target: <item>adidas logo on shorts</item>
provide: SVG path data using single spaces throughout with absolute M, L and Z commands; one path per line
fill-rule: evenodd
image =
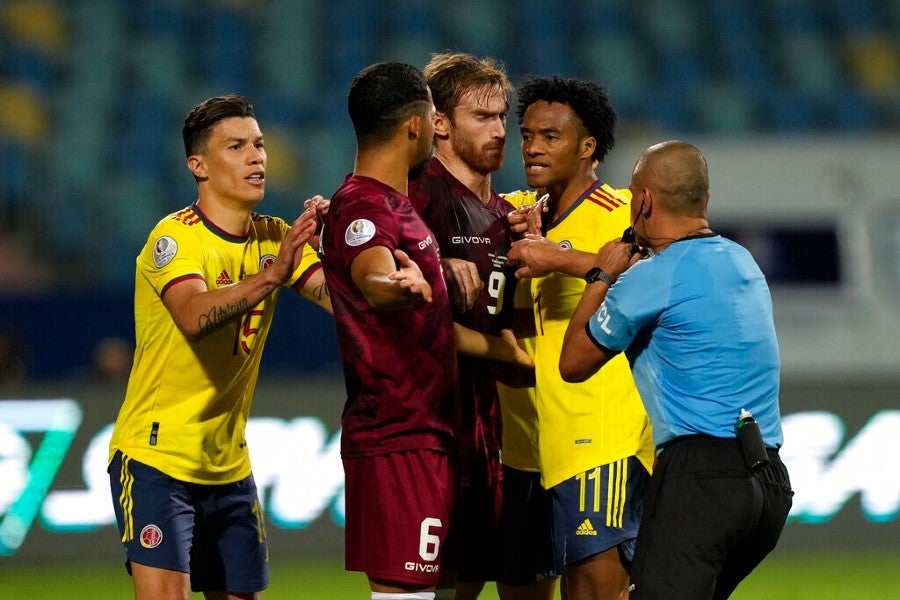
M 576 535 L 582 536 L 583 535 L 595 536 L 599 534 L 594 528 L 589 519 L 585 519 L 585 520 L 576 530 Z

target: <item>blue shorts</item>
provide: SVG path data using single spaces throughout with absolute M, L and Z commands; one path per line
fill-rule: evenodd
M 649 479 L 649 474 L 637 458 L 633 456 L 607 465 L 603 465 L 579 474 L 551 488 L 549 492 L 553 501 L 555 549 L 556 558 L 561 564 L 568 565 L 618 546 L 622 561 L 629 569 L 634 553 L 634 547 L 642 512 L 643 498 Z
M 117 452 L 110 465 L 109 472 L 114 510 L 126 557 L 126 568 L 130 571 L 131 562 L 152 567 L 189 573 L 192 591 L 224 591 L 234 593 L 250 593 L 264 590 L 268 584 L 268 551 L 263 515 L 252 475 L 241 481 L 222 485 L 204 485 L 183 482 Z

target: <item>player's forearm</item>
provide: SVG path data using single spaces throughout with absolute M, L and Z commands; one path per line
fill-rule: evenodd
M 497 353 L 499 350 L 496 345 L 492 344 L 489 336 L 462 326 L 458 323 L 454 322 L 454 326 L 457 342 L 457 350 L 459 354 L 470 356 L 486 358 L 499 358 L 496 356 L 491 356 L 491 353 Z
M 595 265 L 596 259 L 596 254 L 591 252 L 586 252 L 574 249 L 564 249 L 557 253 L 553 262 L 553 270 L 564 273 L 573 277 L 582 278 L 587 272 L 591 268 Z
M 402 286 L 399 281 L 390 279 L 388 274 L 371 274 L 366 277 L 361 290 L 372 310 L 376 312 L 386 312 L 408 307 L 423 301 L 422 295 Z
M 315 271 L 304 283 L 299 289 L 295 286 L 296 291 L 305 298 L 333 315 L 333 310 L 329 290 L 325 279 L 323 270 L 320 268 Z
M 486 334 L 470 329 L 454 322 L 454 328 L 457 340 L 457 350 L 459 354 L 481 358 L 491 359 L 506 362 L 516 362 L 517 355 L 510 343 L 499 337 Z
M 514 243 L 508 255 L 509 260 L 525 268 L 521 275 L 537 277 L 556 272 L 576 277 L 583 277 L 587 271 L 595 264 L 596 254 L 563 247 L 545 238 L 539 238 L 533 237 Z
M 177 325 L 184 335 L 192 341 L 198 341 L 208 334 L 244 315 L 281 285 L 281 281 L 266 270 L 246 278 L 235 284 L 216 289 L 194 294 L 176 310 L 171 309 Z
M 598 347 L 588 335 L 586 329 L 588 322 L 597 311 L 605 298 L 609 288 L 608 284 L 604 281 L 598 281 L 588 285 L 567 327 L 564 337 L 559 363 L 559 370 L 564 381 L 571 382 L 580 382 L 585 380 L 595 373 L 615 355 Z

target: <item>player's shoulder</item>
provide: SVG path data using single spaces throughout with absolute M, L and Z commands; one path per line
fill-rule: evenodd
M 374 178 L 360 175 L 349 175 L 343 182 L 333 197 L 348 197 L 353 198 L 385 195 L 389 188 L 386 184 Z
M 611 211 L 624 207 L 626 207 L 630 204 L 632 197 L 631 191 L 627 188 L 616 188 L 604 182 L 600 182 L 590 193 L 588 197 L 596 204 Z
M 150 237 L 168 234 L 170 235 L 185 232 L 195 227 L 202 227 L 202 220 L 199 214 L 191 207 L 186 207 L 173 212 L 160 219 L 152 229 Z
M 340 213 L 349 209 L 356 209 L 368 205 L 383 205 L 387 204 L 391 195 L 398 195 L 392 189 L 377 180 L 366 177 L 352 176 L 347 178 L 332 196 L 328 214 L 334 213 Z
M 603 184 L 608 188 L 612 194 L 625 199 L 629 202 L 632 200 L 632 191 L 628 188 L 615 188 L 607 184 Z

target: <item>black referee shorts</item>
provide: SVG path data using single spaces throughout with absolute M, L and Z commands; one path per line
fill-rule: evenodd
M 674 441 L 662 451 L 648 486 L 632 569 L 633 590 L 630 600 L 695 600 L 727 598 L 737 586 L 764 558 L 776 546 L 790 509 L 793 495 L 787 471 L 776 450 L 769 450 L 770 464 L 759 472 L 751 473 L 745 463 L 737 440 L 698 436 L 688 436 Z

